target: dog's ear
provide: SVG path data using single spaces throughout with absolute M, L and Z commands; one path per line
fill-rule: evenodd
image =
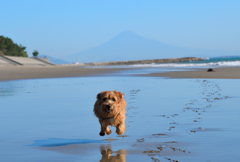
M 102 100 L 100 99 L 102 99 L 103 91 L 101 92 L 97 95 L 97 99 L 100 106 L 102 104 Z
M 97 100 L 101 100 L 102 96 L 102 92 L 100 92 L 97 96 Z
M 117 97 L 119 102 L 121 101 L 124 95 L 123 93 L 119 92 L 118 93 L 115 89 L 114 92 L 115 93 Z
M 101 101 L 102 97 L 105 92 L 106 91 L 104 91 L 100 92 L 97 96 L 97 99 Z

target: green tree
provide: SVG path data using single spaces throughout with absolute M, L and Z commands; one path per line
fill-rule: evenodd
M 33 50 L 35 51 L 32 53 L 34 57 L 37 57 L 39 53 L 37 50 Z
M 4 55 L 12 56 L 27 57 L 28 57 L 26 50 L 25 52 L 26 47 L 25 47 L 21 45 L 22 44 L 18 45 L 11 40 L 10 38 L 2 36 L 0 36 L 0 53 Z

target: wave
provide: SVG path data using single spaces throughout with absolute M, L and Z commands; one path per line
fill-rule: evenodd
M 222 61 L 218 62 L 214 62 L 202 63 L 196 62 L 198 63 L 171 63 L 155 64 L 142 64 L 134 65 L 130 65 L 130 67 L 155 67 L 170 68 L 172 67 L 175 68 L 183 67 L 181 68 L 190 67 L 233 67 L 240 66 L 240 61 Z

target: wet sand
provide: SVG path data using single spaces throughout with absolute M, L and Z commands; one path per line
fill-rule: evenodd
M 216 68 L 212 69 L 213 71 L 208 72 L 208 69 L 194 69 L 190 71 L 179 71 L 171 72 L 157 73 L 145 74 L 141 76 L 161 77 L 178 78 L 200 78 L 217 79 L 240 79 L 240 67 L 227 67 L 225 68 Z
M 52 68 L 44 67 L 22 68 L 26 71 L 17 73 L 15 67 L 6 71 L 5 76 L 12 74 L 17 79 L 28 79 L 27 77 L 48 77 L 57 79 L 28 80 L 5 82 L 0 82 L 0 97 L 2 106 L 0 116 L 2 120 L 1 125 L 0 161 L 34 161 L 40 159 L 44 161 L 140 161 L 209 161 L 237 161 L 240 157 L 237 152 L 240 143 L 239 136 L 240 130 L 238 125 L 240 112 L 238 107 L 239 97 L 239 84 L 237 79 L 169 79 L 159 78 L 152 74 L 148 75 L 154 77 L 145 77 L 146 75 L 131 77 L 125 75 L 114 77 L 119 74 L 114 72 L 121 69 L 90 69 L 70 67 Z M 127 129 L 123 136 L 118 136 L 115 132 L 115 128 L 111 127 L 113 133 L 109 136 L 99 137 L 100 126 L 92 111 L 93 105 L 96 99 L 96 94 L 103 90 L 113 90 L 115 89 L 125 93 L 125 99 L 127 103 L 126 125 Z M 239 68 L 219 68 L 211 72 L 201 71 L 201 77 L 206 78 L 209 73 L 225 74 L 230 71 L 236 76 L 239 72 Z M 56 77 L 67 77 L 88 76 L 93 75 L 95 77 L 61 78 Z M 106 74 L 112 73 L 116 75 L 100 76 L 97 74 Z M 179 72 L 188 75 L 193 72 Z M 32 71 L 26 76 L 27 70 Z M 21 74 L 23 78 L 17 78 Z
M 176 161 L 237 161 L 240 157 L 236 152 L 240 143 L 239 136 L 240 130 L 238 125 L 240 112 L 238 107 L 239 99 L 239 88 L 238 80 L 204 79 L 167 79 L 152 77 L 109 76 L 103 76 L 70 78 L 39 79 L 5 82 L 0 82 L 1 117 L 0 129 L 1 127 L 0 161 L 39 161 L 75 161 L 159 161 L 163 162 Z M 92 111 L 97 93 L 103 90 L 113 90 L 113 88 L 125 93 L 125 99 L 127 103 L 126 126 L 126 133 L 122 136 L 115 134 L 115 128 L 111 126 L 112 135 L 103 137 L 99 136 L 100 126 Z

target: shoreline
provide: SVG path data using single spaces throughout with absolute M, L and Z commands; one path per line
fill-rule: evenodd
M 113 72 L 126 70 L 133 69 L 131 68 L 87 68 L 80 66 L 74 65 L 76 66 L 0 66 L 0 81 L 21 80 L 26 79 L 30 79 L 53 78 L 59 78 L 76 77 L 80 77 L 97 75 L 113 73 Z M 208 68 L 200 69 L 191 69 L 188 71 L 180 71 L 162 72 L 146 74 L 139 74 L 134 76 L 158 77 L 175 78 L 195 78 L 218 79 L 240 79 L 240 67 L 225 67 L 223 68 L 214 68 L 212 72 L 207 72 Z

